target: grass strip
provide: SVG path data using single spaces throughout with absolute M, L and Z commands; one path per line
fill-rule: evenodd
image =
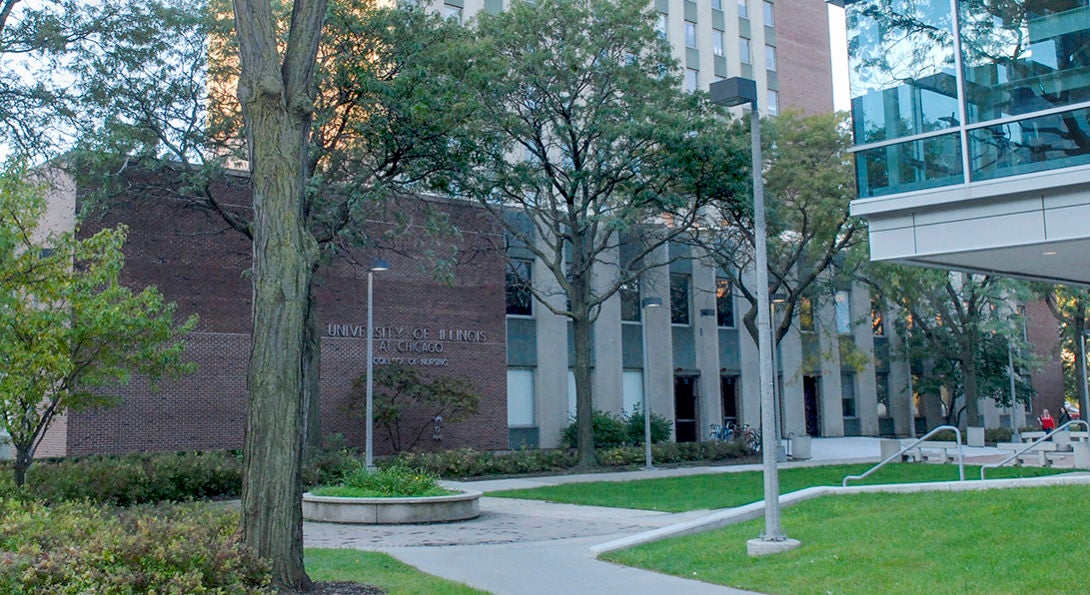
M 964 492 L 925 492 L 906 494 L 866 494 L 824 497 L 782 510 L 784 532 L 802 542 L 802 547 L 790 552 L 753 559 L 746 554 L 746 542 L 763 531 L 763 519 L 697 535 L 656 542 L 602 556 L 611 561 L 683 577 L 767 593 L 785 594 L 804 593 L 1084 593 L 1081 576 L 1069 565 L 1090 555 L 1090 545 L 1083 530 L 1090 521 L 1089 486 L 1059 486 Z
M 306 569 L 312 580 L 326 582 L 356 582 L 378 586 L 390 595 L 414 595 L 425 593 L 432 595 L 466 595 L 487 593 L 456 582 L 429 575 L 384 553 L 345 549 L 309 548 L 305 550 Z
M 562 484 L 537 488 L 488 492 L 488 496 L 542 500 L 563 503 L 672 512 L 736 507 L 763 499 L 763 476 L 761 471 L 743 471 L 616 482 L 604 481 Z M 845 476 L 862 474 L 874 464 L 856 464 L 785 468 L 779 471 L 781 494 L 815 486 L 840 485 Z M 850 485 L 950 481 L 958 479 L 957 465 L 921 464 L 903 463 L 888 465 L 865 480 Z M 1060 473 L 1069 470 L 1034 467 L 1005 467 L 989 470 L 988 479 L 1031 477 Z M 965 475 L 969 481 L 980 477 L 980 466 L 965 465 Z

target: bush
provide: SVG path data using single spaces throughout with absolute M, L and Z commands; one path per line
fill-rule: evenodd
M 31 467 L 24 490 L 26 494 L 50 502 L 81 500 L 125 506 L 143 503 L 237 497 L 241 490 L 241 456 L 236 452 L 209 451 L 201 452 L 160 453 L 116 456 L 97 456 L 41 461 Z M 5 468 L 4 473 L 10 476 L 10 468 Z
M 359 460 L 352 448 L 348 447 L 342 434 L 332 434 L 326 436 L 321 447 L 317 449 L 308 449 L 307 456 L 302 472 L 304 485 L 308 487 L 335 484 L 346 474 L 351 472 L 359 467 Z
M 112 593 L 121 594 L 154 592 L 176 594 L 206 592 L 231 593 L 265 593 L 270 577 L 269 565 L 237 540 L 238 515 L 221 507 L 194 504 L 135 508 L 120 510 L 84 503 L 64 503 L 48 507 L 36 502 L 0 501 L 0 551 L 6 552 L 0 559 L 0 591 L 13 594 L 48 593 Z
M 593 412 L 592 421 L 596 449 L 626 446 L 637 446 L 643 444 L 645 431 L 643 414 L 638 408 L 631 414 L 618 415 L 608 412 L 596 410 Z M 669 441 L 673 423 L 663 416 L 651 413 L 651 436 L 652 444 Z M 574 418 L 562 431 L 561 443 L 570 448 L 577 448 L 577 428 Z
M 990 428 L 985 430 L 985 441 L 989 443 L 1010 442 L 1012 437 L 1012 433 L 1010 428 L 999 427 L 997 428 Z
M 351 472 L 344 475 L 339 485 L 321 487 L 312 491 L 315 495 L 324 496 L 368 497 L 414 497 L 443 495 L 453 493 L 440 487 L 438 483 L 438 475 L 432 471 L 421 467 L 412 468 L 398 465 L 372 470 L 361 465 Z

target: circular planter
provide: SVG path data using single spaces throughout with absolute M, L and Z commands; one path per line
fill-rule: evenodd
M 305 520 L 338 523 L 369 524 L 401 524 L 450 522 L 471 519 L 479 516 L 479 499 L 482 493 L 474 490 L 460 493 L 440 496 L 373 498 L 316 496 L 308 492 L 303 494 L 303 516 Z

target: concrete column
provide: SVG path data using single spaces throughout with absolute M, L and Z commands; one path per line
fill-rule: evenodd
M 740 299 L 735 302 L 737 308 L 736 313 L 736 321 L 739 337 L 739 365 L 740 377 L 738 382 L 739 396 L 739 423 L 759 428 L 761 423 L 760 410 L 760 386 L 758 354 L 757 343 L 746 327 L 743 321 L 752 306 L 749 301 Z M 751 286 L 755 280 L 752 267 L 743 273 L 746 283 Z
M 861 434 L 868 436 L 877 436 L 879 432 L 877 405 L 877 391 L 874 358 L 874 341 L 870 295 L 868 290 L 860 284 L 854 284 L 851 290 L 850 297 L 853 322 L 853 336 L 856 348 L 866 355 L 864 367 L 856 373 L 856 408 L 861 424 Z
M 559 445 L 560 432 L 569 422 L 569 385 L 568 324 L 566 318 L 555 315 L 540 303 L 534 303 L 534 317 L 536 322 L 537 364 L 535 371 L 535 403 L 540 447 L 551 448 Z M 567 299 L 560 294 L 555 278 L 540 262 L 534 262 L 531 281 L 535 287 L 552 290 L 545 292 L 550 303 L 562 309 Z
M 819 404 L 822 433 L 823 436 L 844 436 L 844 431 L 842 401 L 841 366 L 838 336 L 836 326 L 835 308 L 831 299 L 815 300 L 814 317 L 815 331 L 818 336 L 821 374 Z
M 659 266 L 644 273 L 641 284 L 641 299 L 649 297 L 659 297 L 663 303 L 662 307 L 645 310 L 643 320 L 643 331 L 646 335 L 648 352 L 647 384 L 644 388 L 648 395 L 649 406 L 652 413 L 665 417 L 670 420 L 674 420 L 673 369 L 673 347 L 670 317 L 669 272 L 667 266 Z M 667 252 L 665 246 L 645 257 L 652 262 L 667 262 Z
M 594 325 L 593 340 L 594 355 L 592 373 L 593 405 L 595 409 L 620 413 L 623 407 L 623 377 L 621 312 L 619 295 L 615 294 L 602 304 L 598 319 Z M 613 249 L 600 255 L 606 262 L 596 266 L 593 273 L 593 286 L 596 292 L 600 292 L 615 281 L 618 275 L 617 262 L 617 250 Z
M 786 437 L 791 433 L 798 435 L 806 435 L 804 390 L 803 377 L 805 372 L 804 367 L 801 336 L 796 325 L 793 325 L 783 339 L 776 354 L 777 366 L 783 385 L 778 392 L 782 395 L 779 402 L 779 408 L 781 419 L 782 436 Z M 777 319 L 783 318 L 782 308 L 776 308 Z
M 911 411 L 913 411 L 912 396 L 909 390 L 909 363 L 907 358 L 898 355 L 904 352 L 903 339 L 900 335 L 893 320 L 893 313 L 897 311 L 895 307 L 887 305 L 885 309 L 884 331 L 888 341 L 890 356 L 889 360 L 888 395 L 890 414 L 894 421 L 894 431 L 899 436 L 911 436 L 914 430 L 911 425 L 914 421 Z
M 718 334 L 716 311 L 716 268 L 707 265 L 700 259 L 696 248 L 694 248 L 694 258 L 692 262 L 692 274 L 695 335 L 695 355 L 697 368 L 700 370 L 697 430 L 697 437 L 700 441 L 706 436 L 709 425 L 722 423 L 722 403 L 720 389 Z

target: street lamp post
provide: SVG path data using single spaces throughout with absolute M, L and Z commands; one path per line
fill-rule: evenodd
M 365 454 L 365 464 L 368 470 L 374 469 L 373 452 L 374 417 L 373 406 L 373 341 L 374 337 L 373 326 L 373 277 L 374 273 L 388 270 L 390 266 L 386 260 L 374 259 L 369 267 L 367 275 L 367 344 L 366 377 L 366 431 Z
M 662 306 L 662 299 L 657 297 L 649 297 L 642 300 L 641 305 L 643 310 L 642 339 L 643 343 L 642 347 L 643 363 L 642 412 L 644 417 L 645 469 L 653 469 L 651 441 L 651 415 L 648 396 L 650 383 L 648 348 L 647 314 L 650 309 Z
M 797 540 L 787 538 L 780 524 L 779 486 L 776 456 L 777 446 L 769 441 L 775 434 L 774 397 L 772 391 L 772 354 L 768 279 L 766 218 L 763 191 L 760 128 L 756 82 L 742 77 L 733 77 L 711 84 L 709 89 L 712 102 L 722 106 L 731 107 L 749 103 L 751 107 L 751 130 L 755 260 L 759 370 L 761 405 L 762 458 L 763 462 L 765 530 L 760 537 L 746 542 L 749 556 L 760 556 L 788 551 L 801 545 Z

